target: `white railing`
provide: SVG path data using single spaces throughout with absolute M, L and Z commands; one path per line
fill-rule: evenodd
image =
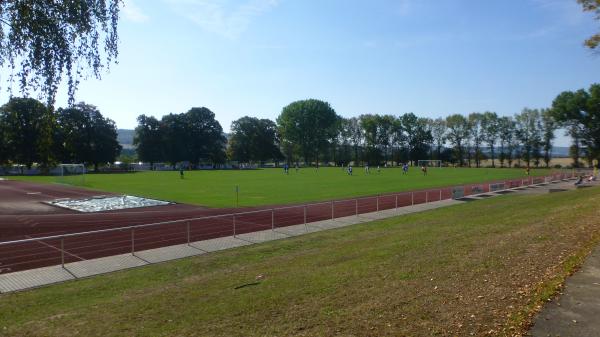
M 273 230 L 293 225 L 304 225 L 308 232 L 308 223 L 351 216 L 425 203 L 496 191 L 574 177 L 573 173 L 558 173 L 547 176 L 499 181 L 482 184 L 469 184 L 462 186 L 449 187 L 322 202 L 249 211 L 218 215 L 197 217 L 81 232 L 29 238 L 21 240 L 0 242 L 0 273 L 5 273 L 45 266 L 60 265 L 70 262 L 126 253 L 134 254 L 143 250 L 179 244 L 188 244 L 197 241 L 229 236 L 238 237 L 244 234 L 264 230 Z

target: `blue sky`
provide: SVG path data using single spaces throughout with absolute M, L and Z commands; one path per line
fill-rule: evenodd
M 229 130 L 231 121 L 246 115 L 275 119 L 286 104 L 299 99 L 316 98 L 328 101 L 341 116 L 350 117 L 365 113 L 400 114 L 412 112 L 420 116 L 435 117 L 489 110 L 504 115 L 514 114 L 525 107 L 538 108 L 548 107 L 559 92 L 587 87 L 600 79 L 600 56 L 585 49 L 581 43 L 599 28 L 591 15 L 583 13 L 575 0 L 198 0 L 125 0 L 120 27 L 119 61 L 102 80 L 87 80 L 81 84 L 76 99 L 98 106 L 103 114 L 113 119 L 120 128 L 134 128 L 139 113 L 158 117 L 171 112 L 184 112 L 193 106 L 206 106 L 212 110 L 225 130 Z M 66 106 L 66 96 L 61 92 L 56 105 Z M 7 101 L 4 82 L 0 101 Z

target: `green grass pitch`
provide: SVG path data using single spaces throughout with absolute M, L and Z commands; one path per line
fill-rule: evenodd
M 370 174 L 366 174 L 363 168 L 355 167 L 353 176 L 347 175 L 346 171 L 339 168 L 302 168 L 297 172 L 291 167 L 289 175 L 285 175 L 282 169 L 236 170 L 215 170 L 185 171 L 185 179 L 180 179 L 178 171 L 163 171 L 114 174 L 86 174 L 84 187 L 97 190 L 134 195 L 212 207 L 236 207 L 236 186 L 239 186 L 239 206 L 277 205 L 319 201 L 351 197 L 364 196 L 429 188 L 525 177 L 525 171 L 521 169 L 430 168 L 427 176 L 423 176 L 418 168 L 411 167 L 407 176 L 398 168 L 384 168 L 378 173 L 376 168 L 372 168 Z M 56 177 L 43 176 L 35 177 L 10 177 L 16 179 L 52 183 L 56 182 Z M 532 175 L 550 174 L 550 170 L 532 170 Z

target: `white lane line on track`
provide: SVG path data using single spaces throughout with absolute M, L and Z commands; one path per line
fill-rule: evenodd
M 60 252 L 63 251 L 64 253 L 74 257 L 81 260 L 82 261 L 86 260 L 76 255 L 71 253 L 66 250 L 62 250 L 59 248 L 39 240 L 36 240 L 36 242 L 58 251 Z M 28 235 L 24 235 L 29 239 L 35 239 L 35 238 Z

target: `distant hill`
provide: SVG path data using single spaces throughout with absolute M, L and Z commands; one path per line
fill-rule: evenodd
M 553 157 L 569 157 L 569 147 L 560 147 L 556 146 L 558 147 L 553 147 L 552 152 Z
M 117 132 L 118 132 L 117 139 L 119 143 L 123 148 L 124 149 L 134 149 L 133 143 L 133 139 L 135 131 L 134 130 L 126 129 L 118 129 Z

